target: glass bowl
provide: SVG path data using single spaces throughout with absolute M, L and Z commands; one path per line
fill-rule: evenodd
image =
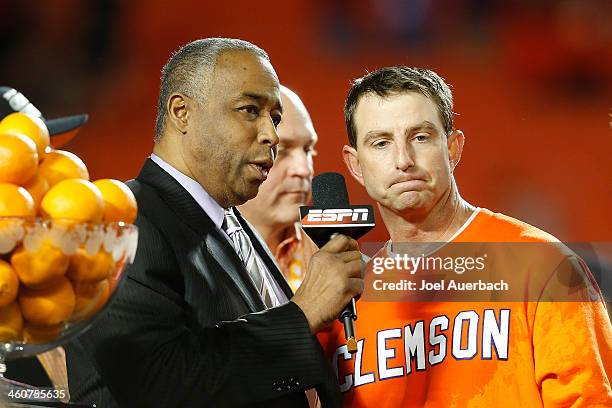
M 103 223 L 81 222 L 75 220 L 10 217 L 0 217 L 0 377 L 2 373 L 2 360 L 39 354 L 63 344 L 89 327 L 97 316 L 112 299 L 115 292 L 121 284 L 125 266 L 133 261 L 137 247 L 138 233 L 136 225 L 121 223 Z M 11 302 L 16 287 L 16 295 Z

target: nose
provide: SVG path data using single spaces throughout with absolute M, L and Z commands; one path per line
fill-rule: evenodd
M 279 142 L 279 138 L 275 127 L 271 117 L 263 120 L 258 133 L 258 142 L 261 144 L 268 145 L 272 150 Z
M 395 164 L 397 169 L 403 171 L 415 165 L 413 157 L 414 157 L 414 150 L 410 144 L 406 143 L 404 144 L 400 144 L 396 145 L 395 158 Z
M 288 176 L 295 176 L 303 178 L 308 178 L 312 177 L 314 173 L 312 157 L 309 153 L 306 152 L 302 149 L 293 149 L 295 150 L 291 156 L 291 160 L 288 167 Z

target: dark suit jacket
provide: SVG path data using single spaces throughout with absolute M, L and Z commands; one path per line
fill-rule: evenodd
M 66 348 L 70 391 L 73 402 L 96 403 L 98 407 L 230 407 L 238 406 L 261 407 L 307 407 L 304 390 L 316 387 L 324 406 L 340 406 L 340 397 L 336 379 L 300 308 L 292 302 L 282 306 L 266 310 L 242 263 L 230 244 L 188 192 L 172 177 L 149 158 L 135 181 L 127 182 L 137 198 L 139 209 L 136 224 L 139 228 L 138 248 L 134 262 L 126 271 L 127 276 L 108 308 L 98 317 L 91 328 Z M 287 296 L 291 297 L 292 293 L 265 246 L 238 214 L 256 249 Z

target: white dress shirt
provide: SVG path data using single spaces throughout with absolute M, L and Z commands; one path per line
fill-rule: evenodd
M 184 174 L 155 154 L 151 154 L 150 158 L 187 190 L 187 191 L 210 218 L 216 227 L 228 241 L 233 248 L 234 248 L 231 240 L 227 234 L 222 228 L 222 224 L 224 220 L 224 208 L 219 205 L 206 191 L 198 182 Z M 273 299 L 276 307 L 289 301 L 288 299 L 268 269 L 264 262 L 259 263 L 265 267 L 264 273 L 266 274 L 266 284 L 269 285 L 268 290 L 274 293 Z M 261 261 L 261 256 L 256 251 L 256 255 Z M 259 236 L 257 232 L 252 228 L 254 234 Z

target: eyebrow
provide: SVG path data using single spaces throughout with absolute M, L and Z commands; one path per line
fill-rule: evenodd
M 436 128 L 435 124 L 429 121 L 425 120 L 419 124 L 412 127 L 406 130 L 406 133 L 409 134 L 419 131 L 424 130 L 428 130 L 438 132 L 437 128 Z
M 235 100 L 246 99 L 251 99 L 255 100 L 259 103 L 264 103 L 266 102 L 270 99 L 265 95 L 252 92 L 244 92 Z M 282 104 L 279 99 L 277 105 L 279 111 L 282 113 L 283 112 L 283 108 Z
M 426 120 L 405 130 L 405 134 L 410 134 L 422 130 L 432 130 L 437 131 L 436 126 L 431 122 Z M 381 136 L 390 135 L 391 133 L 385 130 L 369 130 L 364 137 L 363 144 L 376 137 Z

